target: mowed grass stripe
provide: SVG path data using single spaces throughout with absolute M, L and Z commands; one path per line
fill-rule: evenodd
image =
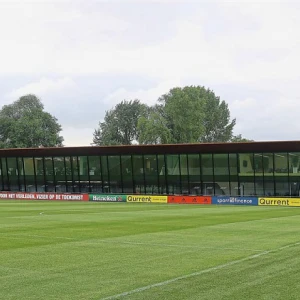
M 1 251 L 0 262 L 1 298 L 6 299 L 100 299 L 153 284 L 214 267 L 257 254 L 297 242 L 300 209 L 278 207 L 231 207 L 184 205 L 172 205 L 109 203 L 28 202 L 0 201 L 0 227 Z M 191 283 L 189 279 L 145 291 L 139 295 L 130 295 L 136 299 L 183 299 L 178 296 L 183 296 L 187 299 L 201 299 L 197 296 L 217 297 L 225 287 L 216 288 L 221 280 L 217 275 L 227 276 L 236 266 L 217 270 L 212 274 L 193 278 L 197 283 L 197 288 L 191 289 Z M 295 250 L 286 248 L 285 253 L 287 266 L 293 270 L 294 266 L 289 264 L 289 256 L 293 257 Z M 236 290 L 236 284 L 232 282 L 232 299 L 241 299 L 242 294 Z M 266 258 L 257 258 L 257 261 L 269 261 L 269 257 L 274 257 L 270 265 L 281 259 L 273 253 Z M 269 294 L 257 283 L 262 297 Z M 243 262 L 239 267 L 247 271 L 249 262 Z M 251 271 L 250 278 L 257 275 Z M 268 270 L 267 264 L 261 268 Z M 207 294 L 202 292 L 207 287 Z
M 121 299 L 185 299 L 263 299 L 299 299 L 300 287 L 298 283 L 298 279 L 300 275 L 300 260 L 298 256 L 299 250 L 299 243 L 290 245 L 298 247 L 290 248 L 286 253 L 287 248 L 279 249 L 275 249 L 274 252 L 265 252 L 204 270 L 148 286 L 137 288 L 138 289 L 100 299 L 106 300 Z
M 227 268 L 229 268 L 238 264 L 242 264 L 250 260 L 256 259 L 269 254 L 272 252 L 279 252 L 287 249 L 293 247 L 299 246 L 300 242 L 295 243 L 287 245 L 280 247 L 280 248 L 262 252 L 258 254 L 252 255 L 241 259 L 228 262 L 224 264 L 213 267 L 196 272 L 177 277 L 161 282 L 138 288 L 134 290 L 129 291 L 119 294 L 107 297 L 101 300 L 112 300 L 114 299 L 130 297 L 135 294 L 141 294 L 146 291 L 146 292 L 151 289 L 162 288 L 168 285 L 171 285 L 176 282 L 186 280 L 203 275 Z M 142 295 L 143 299 L 146 297 Z M 157 291 L 156 294 L 160 294 Z M 153 294 L 153 290 L 152 292 L 151 294 Z M 197 297 L 199 296 L 197 293 Z M 138 296 L 141 297 L 141 295 Z M 178 297 L 178 295 L 175 296 Z

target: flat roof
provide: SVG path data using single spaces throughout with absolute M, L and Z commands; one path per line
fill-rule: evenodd
M 266 153 L 271 152 L 300 152 L 300 141 L 261 141 L 259 142 L 223 143 L 206 143 L 184 144 L 170 144 L 148 145 L 132 145 L 110 146 L 93 146 L 71 147 L 56 147 L 48 148 L 44 147 L 38 148 L 24 148 L 0 149 L 0 157 L 15 157 L 19 156 L 23 157 L 56 156 L 75 156 L 98 155 L 116 155 L 120 154 L 124 155 L 129 154 L 175 154 L 186 153 L 190 154 L 197 153 L 235 153 L 262 152 Z

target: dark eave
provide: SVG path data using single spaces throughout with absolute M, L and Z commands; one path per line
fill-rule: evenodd
M 173 154 L 190 153 L 188 154 L 197 153 L 233 153 L 270 152 L 300 152 L 300 141 L 274 141 L 270 142 L 257 142 L 235 143 L 209 143 L 189 144 L 145 145 L 115 146 L 102 146 L 68 147 L 46 148 L 7 149 L 0 149 L 0 157 L 36 157 L 59 156 L 71 156 L 114 155 L 123 154 L 121 155 L 132 154 Z

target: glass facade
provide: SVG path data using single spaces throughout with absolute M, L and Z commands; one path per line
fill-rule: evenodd
M 300 196 L 300 152 L 292 152 L 222 153 L 181 153 L 175 154 L 135 154 L 63 156 L 12 157 L 0 157 L 0 178 L 2 191 L 53 192 L 81 193 L 142 194 L 158 194 L 209 195 L 254 196 Z

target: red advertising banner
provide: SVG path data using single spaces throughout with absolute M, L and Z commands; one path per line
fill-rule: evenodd
M 57 193 L 40 193 L 18 192 L 0 192 L 0 199 L 13 200 L 11 199 L 20 200 L 48 200 L 69 201 L 89 201 L 89 195 L 87 194 L 79 194 Z
M 168 203 L 188 204 L 211 204 L 212 199 L 211 196 L 168 196 Z

